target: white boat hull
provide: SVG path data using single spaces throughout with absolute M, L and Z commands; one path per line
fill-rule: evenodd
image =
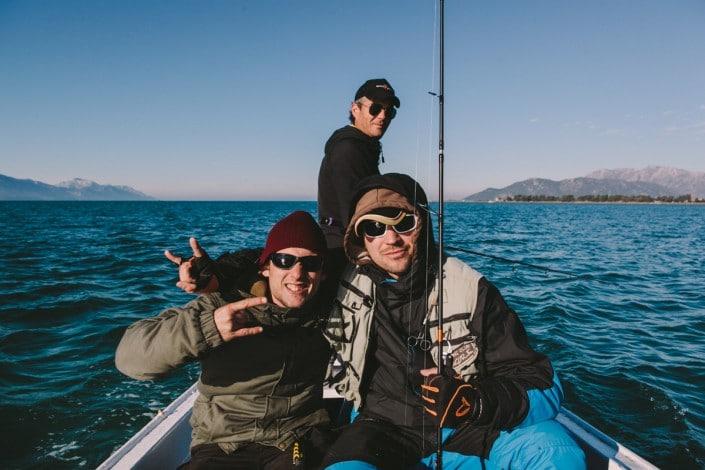
M 176 468 L 188 460 L 191 438 L 191 428 L 189 421 L 194 400 L 198 392 L 195 383 L 164 410 L 158 414 L 143 428 L 99 466 L 98 469 L 163 469 Z M 573 436 L 585 451 L 588 459 L 588 469 L 657 469 L 652 464 L 595 428 L 570 411 L 562 408 L 557 419 Z M 329 399 L 340 398 L 334 390 L 327 388 L 324 392 L 324 398 Z

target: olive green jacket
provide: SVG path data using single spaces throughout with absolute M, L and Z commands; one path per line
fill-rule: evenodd
M 127 329 L 116 351 L 116 367 L 125 374 L 139 380 L 158 379 L 183 364 L 197 360 L 201 362 L 202 370 L 192 416 L 192 447 L 201 444 L 216 443 L 226 452 L 231 452 L 244 443 L 253 442 L 285 449 L 310 428 L 328 424 L 328 416 L 323 406 L 322 383 L 330 351 L 313 316 L 301 310 L 283 309 L 269 303 L 248 309 L 252 325 L 264 325 L 264 333 L 223 342 L 215 324 L 213 313 L 219 307 L 250 295 L 239 291 L 231 296 L 212 294 L 202 296 L 181 307 L 167 309 L 156 317 L 136 322 Z

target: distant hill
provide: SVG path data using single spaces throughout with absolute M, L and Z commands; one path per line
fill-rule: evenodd
M 654 197 L 663 196 L 677 196 L 687 194 L 691 194 L 695 197 L 705 198 L 705 173 L 691 172 L 684 170 L 662 167 L 649 167 L 641 170 L 629 169 L 605 170 L 598 170 L 585 177 L 574 178 L 557 181 L 547 179 L 533 178 L 518 182 L 503 188 L 489 188 L 466 197 L 464 201 L 491 201 L 519 195 L 530 196 L 553 196 L 616 195 L 632 196 L 645 195 Z
M 152 200 L 153 198 L 132 188 L 125 186 L 101 185 L 92 181 L 77 178 L 72 180 L 53 185 L 29 179 L 19 179 L 0 174 L 0 200 L 64 200 L 105 201 Z
M 705 172 L 693 172 L 676 168 L 652 166 L 641 169 L 628 169 L 630 168 L 606 170 L 608 169 L 597 170 L 585 176 L 592 178 L 605 179 L 617 179 L 632 182 L 648 182 L 657 184 L 670 189 L 674 192 L 681 194 L 691 194 L 698 197 L 705 197 Z

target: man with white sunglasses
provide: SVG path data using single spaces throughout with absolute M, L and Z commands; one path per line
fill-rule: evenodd
M 421 186 L 407 175 L 389 174 L 369 177 L 360 181 L 351 203 L 351 216 L 344 238 L 344 249 L 351 263 L 344 271 L 325 333 L 343 367 L 337 378 L 336 390 L 354 405 L 354 421 L 344 428 L 324 459 L 323 466 L 332 470 L 431 468 L 435 465 L 438 428 L 442 428 L 444 442 L 443 469 L 518 468 L 585 468 L 584 453 L 555 419 L 562 400 L 562 390 L 548 358 L 532 349 L 518 315 L 508 306 L 495 286 L 459 259 L 443 256 L 444 320 L 443 332 L 438 332 L 438 248 L 435 244 L 426 196 Z M 439 375 L 437 367 L 438 340 L 441 333 L 445 362 Z
M 322 335 L 320 297 L 317 293 L 322 279 L 326 245 L 322 231 L 311 215 L 297 210 L 276 223 L 269 232 L 264 249 L 255 257 L 256 250 L 247 250 L 229 255 L 228 263 L 235 268 L 227 286 L 220 284 L 221 291 L 200 296 L 185 306 L 167 309 L 158 316 L 136 322 L 127 329 L 116 351 L 116 367 L 126 375 L 141 380 L 157 379 L 188 362 L 200 361 L 199 395 L 193 407 L 191 461 L 183 468 L 241 468 L 246 469 L 314 468 L 320 461 L 327 447 L 329 418 L 323 404 L 322 385 L 330 353 L 329 345 Z M 184 261 L 170 254 L 174 261 Z

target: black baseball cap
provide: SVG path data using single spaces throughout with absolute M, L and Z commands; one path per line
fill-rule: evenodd
M 386 103 L 390 103 L 392 104 L 397 108 L 401 107 L 399 98 L 395 96 L 394 90 L 390 84 L 386 79 L 370 79 L 365 82 L 357 91 L 355 95 L 355 100 L 365 97 L 375 102 Z

